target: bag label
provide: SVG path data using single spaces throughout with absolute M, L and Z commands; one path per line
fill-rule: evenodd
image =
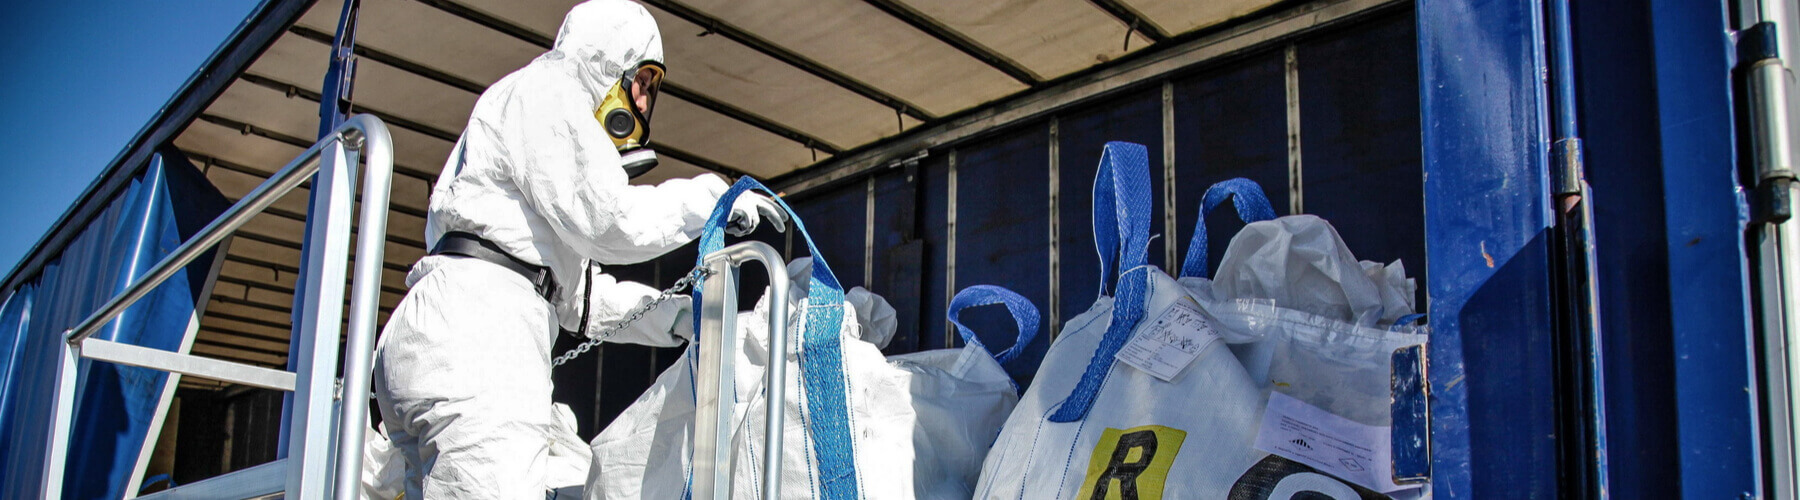
M 1164 426 L 1148 425 L 1126 429 L 1108 428 L 1104 430 L 1089 459 L 1086 475 L 1081 487 L 1075 498 L 1082 500 L 1161 500 L 1168 473 L 1185 439 L 1186 431 Z
M 1390 427 L 1367 425 L 1344 418 L 1280 392 L 1272 392 L 1254 445 L 1257 449 L 1298 462 L 1357 485 L 1382 493 L 1389 493 L 1419 485 L 1396 485 L 1393 480 L 1392 453 Z
M 1184 296 L 1154 321 L 1140 325 L 1131 340 L 1123 346 L 1115 357 L 1119 361 L 1143 371 L 1165 382 L 1171 381 L 1196 359 L 1199 354 L 1220 338 L 1203 316 L 1197 303 L 1189 297 Z

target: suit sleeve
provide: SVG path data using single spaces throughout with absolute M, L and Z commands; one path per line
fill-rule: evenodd
M 724 180 L 711 174 L 688 179 L 673 179 L 654 186 L 630 185 L 614 145 L 584 103 L 588 100 L 574 88 L 557 91 L 522 93 L 509 102 L 501 123 L 507 156 L 514 161 L 513 180 L 531 209 L 548 221 L 559 238 L 584 258 L 608 265 L 637 263 L 649 260 L 696 239 L 719 196 L 728 188 Z
M 621 281 L 612 276 L 595 270 L 588 272 L 587 281 L 579 284 L 585 289 L 575 291 L 574 301 L 560 313 L 563 329 L 579 330 L 584 313 L 587 324 L 586 334 L 592 337 L 617 327 L 629 316 L 630 312 L 654 301 L 662 293 L 657 289 L 634 281 Z M 614 333 L 607 341 L 617 343 L 628 343 L 659 347 L 679 346 L 691 339 L 694 328 L 691 315 L 691 297 L 686 294 L 676 294 L 648 311 L 622 330 Z

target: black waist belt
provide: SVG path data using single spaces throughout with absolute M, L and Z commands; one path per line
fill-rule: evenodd
M 549 268 L 526 263 L 503 250 L 495 244 L 476 235 L 464 232 L 450 232 L 443 235 L 430 251 L 431 255 L 447 254 L 469 257 L 492 263 L 517 273 L 533 284 L 537 293 L 547 300 L 551 300 L 558 289 Z

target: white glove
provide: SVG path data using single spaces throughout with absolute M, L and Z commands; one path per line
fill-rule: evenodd
M 787 214 L 776 201 L 760 193 L 743 193 L 734 203 L 726 228 L 728 234 L 741 237 L 754 232 L 762 220 L 766 220 L 775 227 L 777 231 L 785 232 L 787 224 Z

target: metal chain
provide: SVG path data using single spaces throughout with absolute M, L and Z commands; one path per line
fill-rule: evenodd
M 626 328 L 665 301 L 689 289 L 697 282 L 711 275 L 713 270 L 703 267 L 696 267 L 653 300 L 628 312 L 619 323 L 598 333 L 574 348 L 553 359 L 553 368 L 562 365 L 587 352 L 607 339 Z

